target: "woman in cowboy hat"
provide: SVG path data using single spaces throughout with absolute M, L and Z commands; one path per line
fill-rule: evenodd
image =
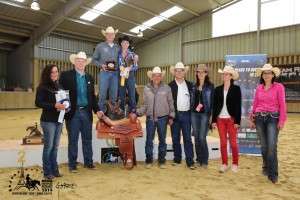
M 129 105 L 130 105 L 127 114 L 131 112 L 132 111 L 137 109 L 135 93 L 135 80 L 134 73 L 138 68 L 138 67 L 137 63 L 133 63 L 135 55 L 133 51 L 132 53 L 129 48 L 131 46 L 132 42 L 128 35 L 124 35 L 124 36 L 119 38 L 118 41 L 121 47 L 121 51 L 119 53 L 119 57 L 118 61 L 120 72 L 121 79 L 120 84 L 121 82 L 119 90 L 121 102 L 120 107 L 124 112 L 125 110 L 126 94 L 126 90 L 128 91 Z
M 252 114 L 252 129 L 256 128 L 258 133 L 260 137 L 261 147 L 261 151 L 263 160 L 262 173 L 270 179 L 274 184 L 278 183 L 278 169 L 277 146 L 278 136 L 279 132 L 283 129 L 286 118 L 286 113 L 285 92 L 284 87 L 282 84 L 275 82 L 275 78 L 280 75 L 280 69 L 276 67 L 273 67 L 269 64 L 265 64 L 262 68 L 256 70 L 257 74 L 260 78 L 260 84 L 256 89 L 253 105 Z
M 241 121 L 241 91 L 239 86 L 233 84 L 235 79 L 236 81 L 239 76 L 238 72 L 228 65 L 222 70 L 217 71 L 222 74 L 223 84 L 215 88 L 214 103 L 212 122 L 212 127 L 215 128 L 217 127 L 219 132 L 221 146 L 221 150 L 222 164 L 219 171 L 223 174 L 228 168 L 228 163 L 227 140 L 227 132 L 229 137 L 230 142 L 230 146 L 232 150 L 232 156 L 233 160 L 231 170 L 233 172 L 238 172 L 238 157 L 237 132 L 239 126 Z
M 166 135 L 167 131 L 167 124 L 172 125 L 175 117 L 174 101 L 173 100 L 171 88 L 166 84 L 162 82 L 162 79 L 165 74 L 165 71 L 161 71 L 160 67 L 154 67 L 152 71 L 148 71 L 147 74 L 151 80 L 144 89 L 143 94 L 143 98 L 144 102 L 142 106 L 137 111 L 137 116 L 142 116 L 146 114 L 146 128 L 147 132 L 146 137 L 146 144 L 145 148 L 146 156 L 146 168 L 149 169 L 152 167 L 153 159 L 153 142 L 155 134 L 156 128 L 158 132 L 159 143 L 158 151 L 158 162 L 161 169 L 166 169 L 166 161 L 165 157 L 167 152 Z
M 196 154 L 197 158 L 196 158 L 198 166 L 205 168 L 207 168 L 208 164 L 209 154 L 207 142 L 206 138 L 211 120 L 211 116 L 213 108 L 214 89 L 214 85 L 209 79 L 208 72 L 208 68 L 203 64 L 199 64 L 196 70 L 197 74 L 196 75 L 196 86 L 193 91 L 191 96 L 192 98 L 191 103 L 191 107 L 192 113 L 191 115 L 192 125 L 194 133 Z

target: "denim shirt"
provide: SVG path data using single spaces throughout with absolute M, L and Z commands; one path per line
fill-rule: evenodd
M 117 65 L 118 61 L 118 55 L 121 48 L 119 44 L 114 43 L 113 47 L 109 46 L 110 45 L 106 42 L 102 42 L 96 46 L 94 53 L 93 52 L 92 62 L 94 65 L 100 67 L 100 70 L 102 65 L 102 64 L 106 64 L 106 61 L 115 61 L 118 69 L 119 66 Z
M 215 92 L 214 88 L 214 84 L 211 82 L 208 84 L 204 84 L 202 87 L 203 102 L 205 111 L 205 113 L 211 115 L 213 110 L 214 92 Z M 195 93 L 197 89 L 197 87 L 198 86 L 194 87 L 191 93 L 191 108 L 194 108 L 195 100 Z

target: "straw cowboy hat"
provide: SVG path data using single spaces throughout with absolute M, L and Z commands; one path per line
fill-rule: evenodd
M 118 30 L 117 28 L 116 32 L 113 27 L 109 26 L 109 28 L 108 26 L 106 30 L 103 30 L 101 31 L 104 36 L 106 36 L 106 33 L 112 33 L 117 34 Z
M 196 71 L 204 71 L 208 72 L 208 69 L 205 64 L 198 64 L 197 69 L 196 67 Z
M 172 66 L 174 65 L 170 66 L 170 71 L 173 75 L 174 74 L 174 70 L 177 69 L 184 69 L 185 73 L 189 70 L 189 66 L 183 66 L 185 65 L 181 62 L 179 62 L 174 66 L 176 67 Z
M 92 58 L 87 58 L 86 54 L 84 53 L 86 52 L 79 52 L 78 54 L 74 54 L 70 55 L 70 59 L 71 63 L 75 64 L 75 60 L 79 58 L 82 59 L 86 60 L 87 64 L 88 65 L 92 60 Z
M 257 76 L 261 76 L 262 72 L 265 71 L 272 71 L 275 75 L 277 78 L 280 74 L 280 69 L 276 67 L 274 67 L 270 64 L 266 64 L 262 67 L 264 68 L 260 68 L 256 70 Z
M 219 69 L 218 72 L 219 73 L 229 73 L 233 76 L 233 80 L 237 80 L 239 76 L 239 73 L 235 70 L 234 69 L 234 68 L 228 65 L 226 65 L 223 70 Z
M 161 71 L 160 67 L 154 67 L 152 71 L 148 71 L 147 74 L 150 79 L 152 79 L 152 74 L 161 74 L 163 78 L 166 72 L 165 70 L 163 71 Z

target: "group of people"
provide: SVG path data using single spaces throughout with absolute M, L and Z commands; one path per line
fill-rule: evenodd
M 206 138 L 210 124 L 219 131 L 222 163 L 219 171 L 224 174 L 228 169 L 227 135 L 228 135 L 232 152 L 232 161 L 231 172 L 238 172 L 238 154 L 237 133 L 241 120 L 241 110 L 242 94 L 239 86 L 233 83 L 238 79 L 239 73 L 229 65 L 218 71 L 222 76 L 223 84 L 216 88 L 209 78 L 209 69 L 203 64 L 199 64 L 196 69 L 196 84 L 185 79 L 189 67 L 180 62 L 170 68 L 170 72 L 174 75 L 174 79 L 168 85 L 162 81 L 166 72 L 157 67 L 146 73 L 150 79 L 143 92 L 143 105 L 137 109 L 135 98 L 135 82 L 134 73 L 138 68 L 138 56 L 129 50 L 132 40 L 127 36 L 119 38 L 119 44 L 114 43 L 115 34 L 119 31 L 110 27 L 101 31 L 107 40 L 97 45 L 92 58 L 88 58 L 84 52 L 70 55 L 70 60 L 74 66 L 73 70 L 61 72 L 59 78 L 59 66 L 52 64 L 45 65 L 41 75 L 41 80 L 36 92 L 36 106 L 43 109 L 40 121 L 44 134 L 43 164 L 44 178 L 51 179 L 62 176 L 58 169 L 57 154 L 62 128 L 62 123 L 58 121 L 61 110 L 65 112 L 66 127 L 68 132 L 68 148 L 69 170 L 72 174 L 77 172 L 77 162 L 79 133 L 81 133 L 84 162 L 84 167 L 91 169 L 96 169 L 93 163 L 92 138 L 92 111 L 100 118 L 108 112 L 105 103 L 107 92 L 109 96 L 109 100 L 114 106 L 119 93 L 121 101 L 121 109 L 125 110 L 126 89 L 129 97 L 130 112 L 134 112 L 138 117 L 146 115 L 146 142 L 145 146 L 146 162 L 146 168 L 150 169 L 153 164 L 153 143 L 156 130 L 158 134 L 159 143 L 158 150 L 158 166 L 163 169 L 167 168 L 166 163 L 167 144 L 166 143 L 167 125 L 171 126 L 171 133 L 174 153 L 173 166 L 181 165 L 182 161 L 182 150 L 180 141 L 182 133 L 186 164 L 189 169 L 193 170 L 197 167 L 208 168 L 209 152 Z M 284 88 L 282 84 L 274 82 L 276 77 L 280 75 L 280 70 L 266 63 L 261 69 L 257 69 L 257 74 L 261 79 L 261 83 L 256 89 L 252 113 L 252 129 L 256 128 L 260 137 L 263 161 L 263 173 L 274 183 L 278 182 L 277 144 L 279 131 L 283 129 L 286 118 L 286 110 Z M 94 78 L 84 68 L 91 62 L 100 68 L 99 81 L 99 88 L 100 98 L 98 103 L 95 95 L 94 86 Z M 60 90 L 67 90 L 69 94 L 69 103 L 59 101 L 54 97 Z M 194 160 L 194 149 L 192 141 L 191 127 L 193 129 L 195 142 L 196 164 Z

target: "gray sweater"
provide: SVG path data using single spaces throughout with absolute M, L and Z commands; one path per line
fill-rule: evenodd
M 158 117 L 169 116 L 169 118 L 174 119 L 175 117 L 174 101 L 173 100 L 171 89 L 168 85 L 164 83 L 160 83 L 160 84 L 156 90 L 154 88 L 151 83 L 152 82 L 149 82 L 144 89 L 143 94 L 143 105 L 137 110 L 138 116 L 142 116 L 146 114 L 146 116 L 155 121 L 157 121 Z

